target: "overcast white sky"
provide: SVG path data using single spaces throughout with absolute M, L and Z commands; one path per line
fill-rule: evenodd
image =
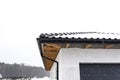
M 110 32 L 115 32 L 119 33 L 120 21 L 120 1 L 118 0 L 0 0 L 0 62 L 15 63 L 24 63 L 28 65 L 39 66 L 43 66 L 38 47 L 36 40 L 40 33 L 61 32 L 72 32 L 89 31 Z

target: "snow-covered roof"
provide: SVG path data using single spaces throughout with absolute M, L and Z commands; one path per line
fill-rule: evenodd
M 43 61 L 45 68 L 45 69 L 49 71 L 51 69 L 54 62 L 51 62 L 55 60 L 61 48 L 73 48 L 90 49 L 120 49 L 120 34 L 118 33 L 112 33 L 96 32 L 72 32 L 68 33 L 68 32 L 66 33 L 51 33 L 47 34 L 49 33 L 40 34 L 39 38 L 37 38 L 37 40 L 40 51 Z
M 97 39 L 97 38 L 101 39 L 105 38 L 106 39 L 120 39 L 120 33 L 112 33 L 98 32 L 68 32 L 70 33 L 66 32 L 68 33 L 48 33 L 50 34 L 46 33 L 40 35 L 41 38 L 85 38 L 89 39 L 90 38 Z

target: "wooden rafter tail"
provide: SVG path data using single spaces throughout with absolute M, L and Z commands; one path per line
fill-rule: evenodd
M 56 58 L 57 54 L 56 52 L 56 54 L 50 53 L 45 54 L 47 53 L 43 54 L 43 56 L 51 58 L 50 57 Z
M 92 46 L 92 44 L 87 44 L 86 43 L 85 48 L 91 48 Z
M 105 44 L 104 47 L 106 49 L 112 48 L 113 46 L 113 44 Z
M 45 45 L 57 48 L 61 48 L 61 45 L 59 44 L 52 44 L 46 43 Z
M 66 48 L 69 48 L 70 46 L 70 44 L 66 44 Z
M 44 46 L 43 48 L 45 51 L 48 50 L 54 50 L 58 51 L 60 49 L 58 48 L 48 46 Z
M 48 51 L 44 51 L 44 54 L 49 53 L 56 54 L 57 52 L 57 55 L 59 51 L 55 50 L 46 50 Z

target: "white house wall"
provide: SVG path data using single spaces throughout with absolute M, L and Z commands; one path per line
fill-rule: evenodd
M 120 63 L 120 49 L 88 49 L 72 48 L 62 48 L 57 58 L 57 59 L 59 63 L 59 80 L 80 80 L 79 63 Z M 53 67 L 51 71 L 55 70 L 54 69 L 54 67 Z
M 56 79 L 57 77 L 57 70 L 56 72 L 57 68 L 57 64 L 55 63 L 54 63 L 51 69 L 50 74 L 50 80 L 58 80 Z

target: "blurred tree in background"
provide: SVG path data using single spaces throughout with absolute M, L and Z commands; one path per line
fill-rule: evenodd
M 42 78 L 46 76 L 49 77 L 49 72 L 45 71 L 42 67 L 26 66 L 23 64 L 19 64 L 13 63 L 15 64 L 10 64 L 0 63 L 0 73 L 2 76 L 3 77 L 27 77 L 34 78 L 32 77 Z

